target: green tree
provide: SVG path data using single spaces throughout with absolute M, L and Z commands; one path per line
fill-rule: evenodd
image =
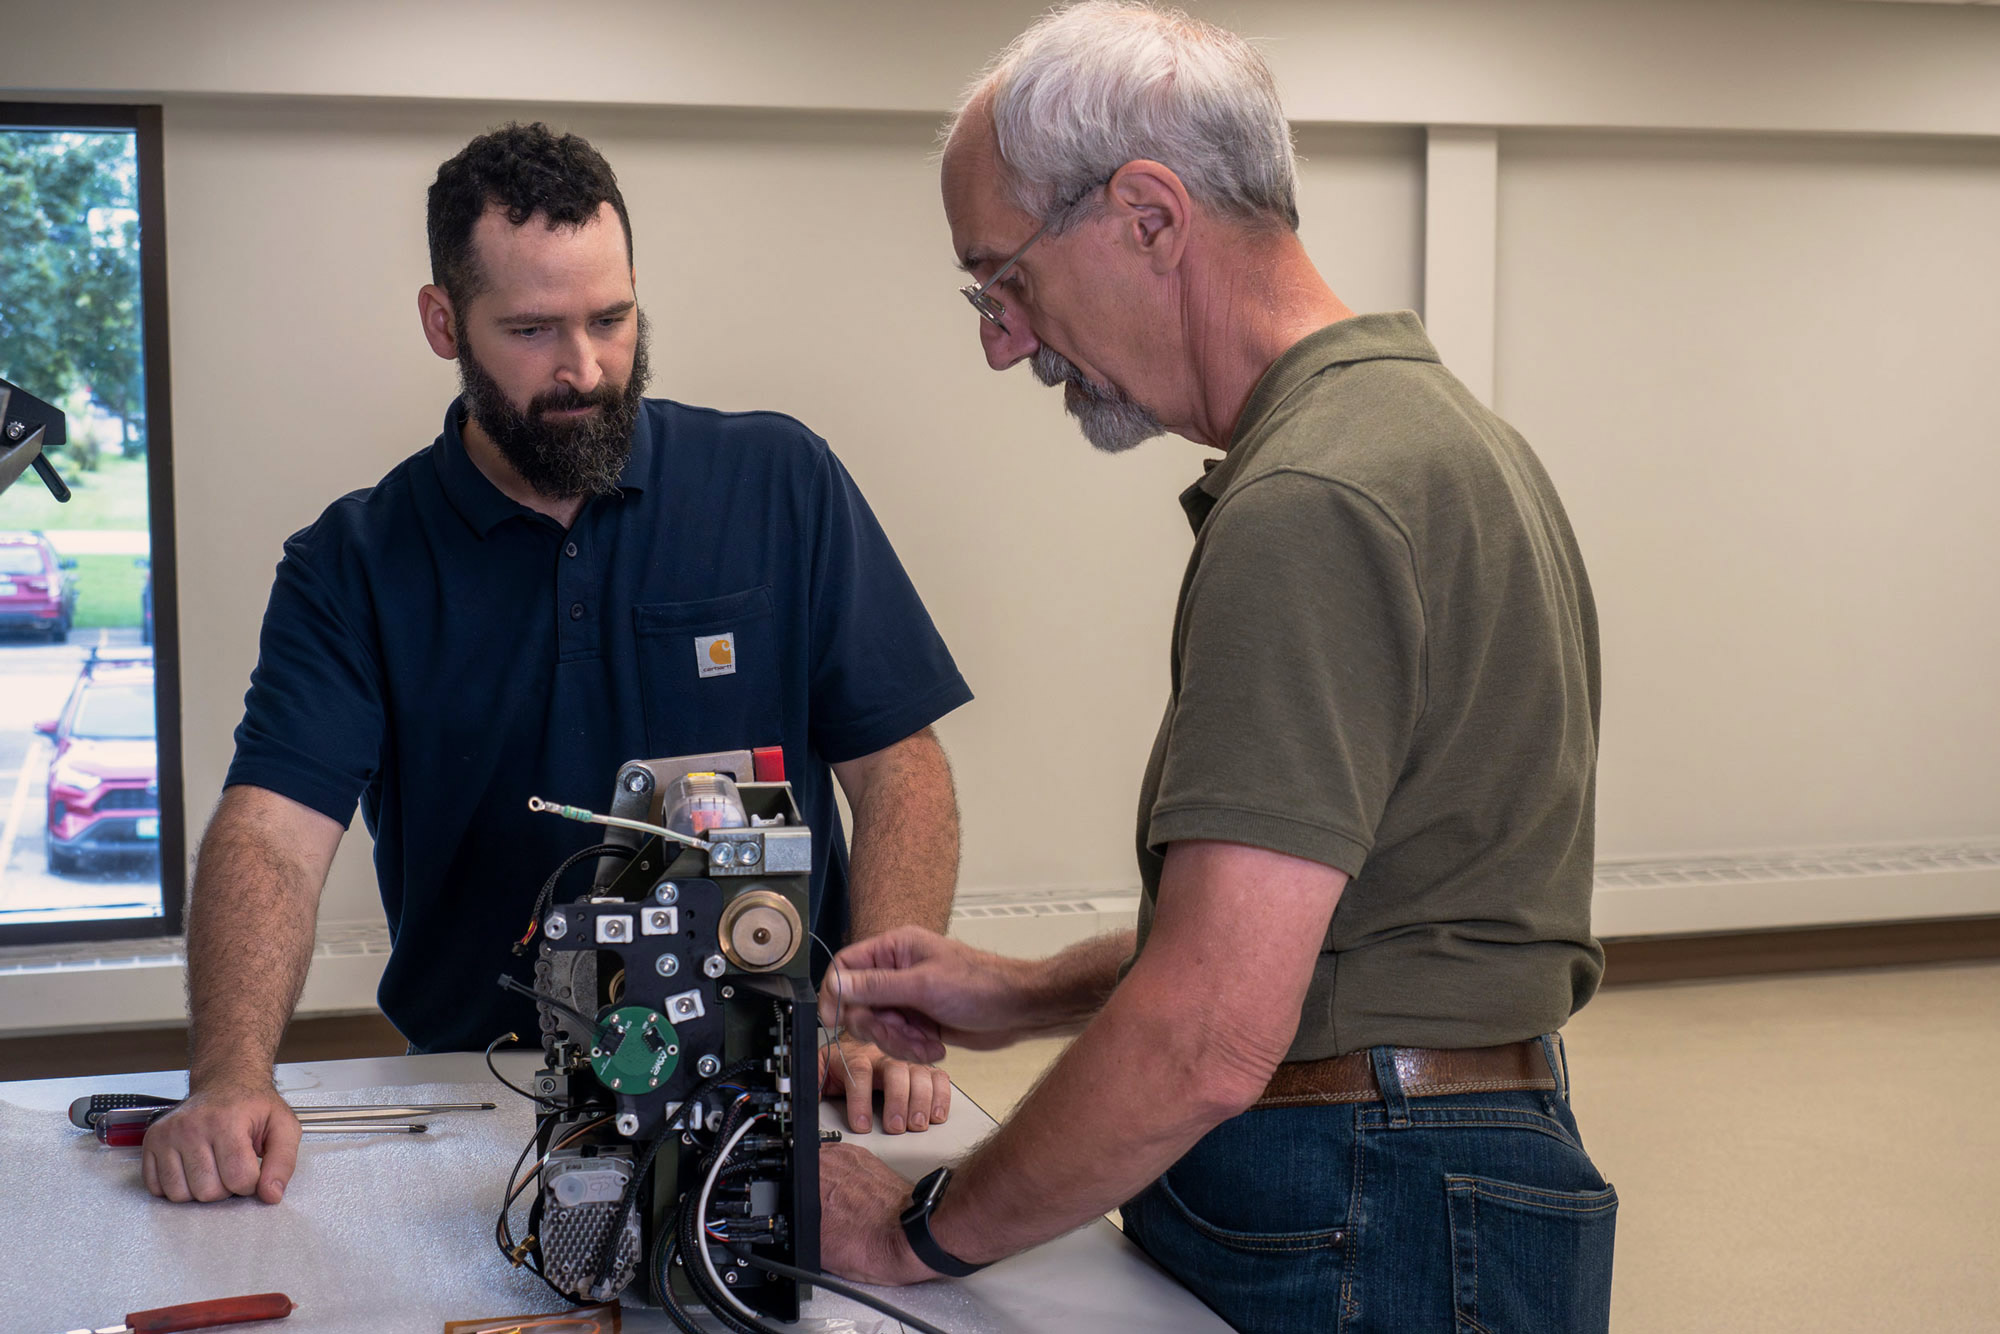
M 79 387 L 125 423 L 125 451 L 138 456 L 144 451 L 143 332 L 136 222 L 136 158 L 130 133 L 0 130 L 0 374 L 47 401 L 62 399 Z

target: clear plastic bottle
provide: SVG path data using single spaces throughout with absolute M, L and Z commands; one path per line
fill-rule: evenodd
M 685 775 L 669 785 L 662 803 L 662 824 L 684 835 L 699 837 L 711 830 L 745 828 L 748 824 L 746 811 L 735 781 L 727 775 L 710 772 L 698 772 Z

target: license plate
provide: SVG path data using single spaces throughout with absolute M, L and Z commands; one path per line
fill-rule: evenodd
M 159 835 L 159 820 L 156 816 L 149 818 L 141 818 L 136 821 L 136 836 L 140 839 L 157 839 Z

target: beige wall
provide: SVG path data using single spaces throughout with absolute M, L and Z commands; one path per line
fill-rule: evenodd
M 1131 881 L 1130 806 L 1165 688 L 1165 634 L 1190 536 L 1174 496 L 1198 471 L 1196 447 L 1175 439 L 1123 458 L 1096 457 L 1026 370 L 995 377 L 981 359 L 937 205 L 929 116 L 541 108 L 535 113 L 591 137 L 619 170 L 634 220 L 640 295 L 654 319 L 656 392 L 725 408 L 771 407 L 797 415 L 833 442 L 876 508 L 980 699 L 941 729 L 958 770 L 965 821 L 964 885 L 974 891 L 1120 886 Z M 222 781 L 270 574 L 284 536 L 434 437 L 454 375 L 420 341 L 414 293 L 427 276 L 421 200 L 430 175 L 466 138 L 520 110 L 497 105 L 207 99 L 170 104 L 167 132 L 190 809 L 205 809 Z M 1309 244 L 1352 301 L 1405 308 L 1418 300 L 1421 138 L 1411 130 L 1309 128 L 1301 135 Z M 323 917 L 371 913 L 374 889 L 358 820 L 334 875 Z M 1055 820 L 1067 828 L 1060 839 L 1025 837 Z
M 596 0 L 587 10 L 552 12 L 543 0 L 320 0 L 308 4 L 258 0 L 12 0 L 0 83 L 57 90 L 116 90 L 167 95 L 343 96 L 932 112 L 947 105 L 972 72 L 1048 5 L 1042 0 Z M 1291 116 L 1304 121 L 1416 125 L 1614 126 L 1860 132 L 2000 134 L 2000 16 L 1987 6 L 1788 0 L 1191 0 L 1183 6 L 1258 39 L 1268 52 Z
M 1603 851 L 1620 857 L 1999 835 L 1993 595 L 2000 536 L 1981 511 L 1996 479 L 1987 380 L 2000 352 L 1994 238 L 2000 222 L 2000 9 L 1914 5 L 1245 0 L 1198 7 L 1262 39 L 1300 129 L 1307 246 L 1352 305 L 1449 311 L 1448 359 L 1493 357 L 1496 400 L 1539 446 L 1569 501 L 1599 586 L 1607 655 Z M 967 893 L 1130 887 L 1131 800 L 1164 689 L 1166 620 L 1189 538 L 1174 500 L 1202 452 L 1172 439 L 1117 460 L 1093 455 L 1030 376 L 985 371 L 938 217 L 930 129 L 957 87 L 1039 4 L 608 3 L 613 49 L 552 42 L 539 7 L 506 0 L 272 6 L 243 0 L 17 6 L 0 83 L 18 97 L 157 97 L 165 103 L 188 783 L 196 827 L 221 778 L 281 538 L 433 436 L 454 379 L 418 339 L 413 293 L 425 276 L 421 193 L 437 163 L 477 130 L 513 115 L 540 115 L 593 137 L 621 171 L 635 215 L 641 295 L 655 319 L 657 391 L 716 406 L 790 410 L 831 439 L 870 495 L 980 698 L 944 724 L 965 804 Z M 1738 912 L 1745 894 L 1662 890 L 1644 914 L 1599 910 L 1612 929 L 1684 930 L 1946 911 L 1834 880 L 1792 886 L 1779 915 Z M 375 913 L 364 838 L 351 838 L 337 867 L 326 917 Z M 2000 911 L 2000 876 L 1958 880 L 1957 910 Z
M 2000 421 L 1992 407 L 2000 319 L 2000 142 L 1522 133 L 1501 139 L 1498 405 L 1539 447 L 1573 512 L 1602 609 L 1606 688 L 1600 838 L 1610 856 L 1966 838 L 2000 832 L 2000 549 L 1992 509 L 2000 488 Z

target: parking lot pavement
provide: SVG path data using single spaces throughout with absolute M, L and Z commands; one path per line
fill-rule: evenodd
M 141 646 L 139 629 L 133 628 L 74 630 L 68 643 L 50 644 L 37 633 L 0 630 L 0 678 L 8 678 L 7 686 L 0 693 L 0 709 L 12 714 L 12 700 L 6 698 L 14 693 L 18 683 L 12 678 L 24 675 L 64 674 L 66 680 L 72 681 L 91 647 L 132 648 Z
M 49 745 L 32 730 L 34 722 L 55 717 L 61 710 L 91 644 L 100 639 L 112 646 L 137 644 L 136 630 L 81 633 L 62 646 L 0 638 L 0 787 L 0 925 L 57 920 L 85 920 L 159 915 L 162 901 L 156 857 L 101 864 L 77 875 L 57 876 L 48 873 L 45 841 Z

